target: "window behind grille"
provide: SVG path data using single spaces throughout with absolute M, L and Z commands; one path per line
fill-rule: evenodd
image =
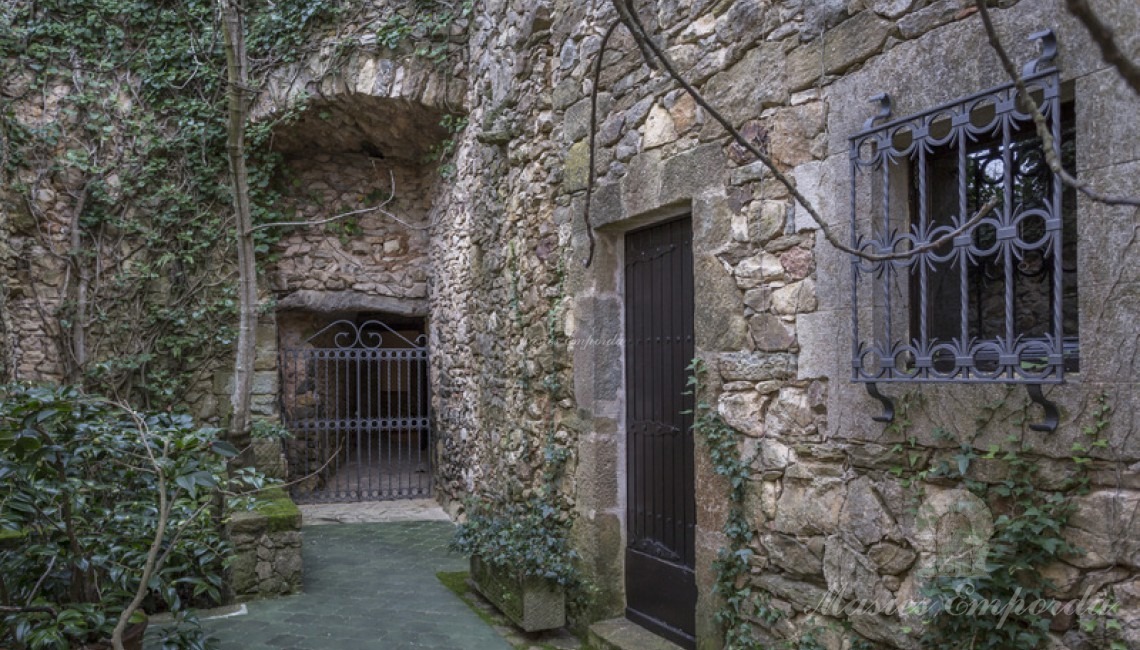
M 1041 142 L 1015 86 L 1011 82 L 911 116 L 891 120 L 889 98 L 880 95 L 881 112 L 850 140 L 852 245 L 861 250 L 879 255 L 921 250 L 911 257 L 873 260 L 852 256 L 853 380 L 873 384 L 880 382 L 998 382 L 1036 385 L 1062 382 L 1065 369 L 1075 369 L 1077 333 L 1075 199 L 1046 165 Z M 1023 77 L 1066 164 L 1073 164 L 1073 107 L 1063 105 L 1059 73 L 1050 65 L 1057 49 L 1049 31 L 1040 33 L 1045 54 L 1027 67 Z M 983 205 L 994 204 L 981 221 L 962 231 Z M 953 238 L 931 250 L 924 246 L 951 234 Z
M 1045 158 L 1041 142 L 1031 121 L 1016 121 L 1012 126 L 1009 146 L 1005 147 L 1000 133 L 968 143 L 963 162 L 957 145 L 934 147 L 926 159 L 927 192 L 925 210 L 919 209 L 920 187 L 918 174 L 911 174 L 910 211 L 912 221 L 924 214 L 933 227 L 951 227 L 963 199 L 967 214 L 974 214 L 993 198 L 997 198 L 996 212 L 1004 209 L 1006 184 L 1011 182 L 1010 193 L 1014 212 L 1049 209 L 1045 200 L 1052 195 L 1054 179 Z M 1006 289 L 1005 257 L 997 246 L 997 228 L 985 223 L 972 231 L 973 247 L 983 252 L 969 259 L 965 285 L 966 319 L 961 319 L 963 285 L 957 259 L 928 264 L 926 314 L 928 337 L 933 343 L 956 340 L 994 340 L 1006 335 L 1005 293 Z M 1055 267 L 1051 262 L 1052 251 L 1047 246 L 1012 256 L 1012 336 L 1036 340 L 1053 333 L 1052 308 Z M 1066 370 L 1078 370 L 1078 337 L 1076 227 L 1076 193 L 1072 187 L 1063 187 L 1061 207 L 1062 247 L 1061 278 L 1062 332 Z M 1068 171 L 1075 170 L 1075 135 L 1073 102 L 1061 104 L 1061 162 Z M 910 272 L 910 327 L 913 338 L 919 335 L 922 325 L 920 288 L 923 281 L 917 265 Z M 1040 242 L 1046 235 L 1046 216 L 1035 216 L 1017 223 L 1017 238 L 1026 243 Z M 997 355 L 983 355 L 977 362 L 981 369 L 994 371 L 998 361 Z M 936 366 L 948 367 L 952 361 L 944 354 L 933 359 Z M 992 110 L 971 120 L 982 124 L 992 121 Z M 1029 367 L 1045 360 L 1028 355 L 1022 362 Z M 948 242 L 936 251 L 945 258 L 954 245 Z M 964 188 L 960 185 L 959 168 L 966 172 Z M 934 125 L 931 130 L 950 127 Z

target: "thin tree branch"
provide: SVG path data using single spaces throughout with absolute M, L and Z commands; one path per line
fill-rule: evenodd
M 1100 49 L 1104 61 L 1115 68 L 1120 75 L 1128 84 L 1136 95 L 1140 95 L 1140 65 L 1128 58 L 1116 43 L 1112 29 L 1105 25 L 1089 5 L 1087 0 L 1066 0 L 1066 9 L 1083 24 L 1090 36 Z
M 58 611 L 49 606 L 0 606 L 0 612 L 7 613 L 47 613 L 54 617 L 58 616 Z
M 587 195 L 583 218 L 589 243 L 587 257 L 584 265 L 588 268 L 592 262 L 595 249 L 595 240 L 590 218 L 591 200 L 596 182 L 595 160 L 596 156 L 596 145 L 598 90 L 604 56 L 609 41 L 620 22 L 615 20 L 604 34 L 597 56 L 591 92 L 591 106 L 588 149 L 589 153 Z
M 1051 171 L 1061 179 L 1062 183 L 1078 190 L 1094 201 L 1110 205 L 1124 205 L 1140 207 L 1140 198 L 1108 195 L 1101 193 L 1074 177 L 1064 169 L 1059 159 L 1056 144 L 1048 124 L 1037 103 L 1032 97 L 1024 81 L 1003 45 L 997 33 L 984 0 L 975 0 L 990 45 L 998 56 L 1004 70 L 1014 83 L 1022 100 L 1023 105 L 1031 115 L 1038 136 L 1041 140 L 1046 161 Z
M 26 602 L 27 603 L 26 607 L 32 607 L 32 603 L 42 587 L 44 582 L 54 567 L 57 557 L 52 557 L 47 567 L 36 583 L 33 587 Z
M 378 212 L 410 229 L 417 230 L 428 230 L 431 226 L 420 226 L 409 223 L 383 208 L 394 200 L 396 193 L 396 186 L 393 172 L 389 169 L 391 190 L 387 199 L 379 205 L 350 211 L 323 219 L 312 221 L 286 222 L 278 222 L 256 225 L 249 232 L 253 232 L 275 227 L 309 227 L 328 223 L 356 215 L 374 212 Z
M 620 15 L 629 18 L 629 23 L 624 22 L 636 42 L 653 53 L 670 76 L 704 109 L 719 123 L 740 146 L 751 153 L 771 171 L 774 176 L 806 211 L 829 243 L 836 249 L 859 258 L 873 262 L 909 259 L 942 246 L 970 230 L 989 214 L 996 204 L 995 200 L 988 203 L 956 229 L 936 239 L 905 251 L 886 253 L 869 253 L 844 243 L 829 224 L 825 222 L 815 207 L 796 187 L 794 183 L 776 166 L 773 160 L 739 132 L 721 113 L 711 106 L 701 93 L 680 74 L 671 58 L 652 40 L 646 32 L 630 0 L 612 0 Z M 622 8 L 622 2 L 630 2 L 629 8 Z M 590 187 L 587 186 L 587 203 L 590 199 Z M 604 54 L 604 50 L 599 50 L 599 58 Z M 651 61 L 647 61 L 652 67 L 656 67 Z
M 131 616 L 141 606 L 149 588 L 150 577 L 162 567 L 159 561 L 160 550 L 165 539 L 170 510 L 169 496 L 167 492 L 167 477 L 163 467 L 155 457 L 150 445 L 149 430 L 145 422 L 133 409 L 120 404 L 118 406 L 128 413 L 141 437 L 144 448 L 151 464 L 156 471 L 157 489 L 159 498 L 158 517 L 155 535 L 148 550 L 140 578 L 140 582 L 131 601 L 121 613 L 112 634 L 112 643 L 115 650 L 124 650 L 122 638 Z M 164 457 L 168 449 L 168 444 L 164 443 Z

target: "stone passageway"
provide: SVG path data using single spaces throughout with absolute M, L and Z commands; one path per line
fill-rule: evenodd
M 436 572 L 466 570 L 466 559 L 446 549 L 455 527 L 449 521 L 398 521 L 383 523 L 356 523 L 345 525 L 308 526 L 304 527 L 304 594 L 249 603 L 246 614 L 206 620 L 203 626 L 220 641 L 219 650 L 392 650 L 416 648 L 447 650 L 510 650 L 511 646 L 436 578 Z M 154 650 L 158 645 L 149 643 L 146 650 Z

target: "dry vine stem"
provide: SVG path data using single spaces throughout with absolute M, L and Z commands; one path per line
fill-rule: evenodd
M 792 181 L 775 164 L 771 158 L 745 137 L 682 76 L 671 59 L 646 31 L 631 0 L 611 0 L 619 19 L 608 29 L 598 52 L 591 96 L 591 117 L 589 143 L 590 158 L 584 219 L 589 240 L 589 250 L 585 266 L 592 262 L 595 243 L 590 222 L 591 200 L 595 183 L 594 159 L 598 84 L 602 62 L 609 38 L 618 23 L 623 24 L 633 37 L 647 64 L 656 70 L 658 61 L 668 74 L 705 110 L 725 129 L 735 142 L 757 158 L 789 192 L 798 204 L 804 209 L 828 242 L 836 249 L 859 258 L 873 262 L 908 259 L 940 247 L 970 230 L 989 214 L 996 205 L 995 200 L 987 203 L 959 227 L 936 239 L 904 251 L 884 253 L 868 252 L 842 242 L 831 226 L 825 222 L 814 205 L 797 189 Z M 1052 138 L 1044 127 L 1044 119 L 1033 103 L 1034 119 L 1052 170 L 1067 184 L 1077 188 L 1091 198 L 1100 202 L 1117 205 L 1140 205 L 1140 200 L 1102 195 L 1076 180 L 1061 167 L 1056 157 Z M 1022 92 L 1027 97 L 1023 83 L 996 39 L 982 0 L 976 0 L 991 38 L 991 43 L 1002 58 L 1003 64 Z M 1070 5 L 1081 4 L 1083 0 L 1069 0 Z
M 975 0 L 976 5 L 990 44 L 1000 59 L 1002 67 L 1014 83 L 1023 102 L 1032 117 L 1038 137 L 1041 139 L 1046 161 L 1051 171 L 1059 177 L 1063 183 L 1080 191 L 1094 201 L 1110 205 L 1127 205 L 1140 207 L 1140 198 L 1104 195 L 1091 188 L 1088 184 L 1079 181 L 1063 168 L 1057 154 L 1057 148 L 1045 118 L 1029 91 L 1000 40 L 984 0 Z
M 1140 65 L 1128 58 L 1116 43 L 1113 32 L 1100 18 L 1090 6 L 1087 0 L 1066 0 L 1066 7 L 1070 14 L 1078 18 L 1101 51 L 1104 61 L 1113 66 L 1136 94 L 1140 97 Z
M 409 223 L 385 208 L 389 204 L 396 198 L 396 185 L 393 171 L 389 170 L 390 191 L 388 198 L 378 205 L 345 212 L 327 218 L 311 221 L 289 222 L 276 222 L 257 225 L 251 228 L 251 232 L 276 227 L 310 227 L 340 220 L 352 216 L 375 212 L 383 215 L 412 230 L 428 230 L 431 226 L 420 226 Z

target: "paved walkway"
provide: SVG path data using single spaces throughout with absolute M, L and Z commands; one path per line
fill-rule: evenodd
M 298 505 L 302 513 L 304 526 L 323 525 L 345 523 L 369 523 L 403 521 L 452 521 L 436 501 L 429 499 L 402 499 L 398 500 L 355 503 L 323 503 Z
M 304 594 L 247 604 L 248 614 L 204 621 L 205 628 L 221 642 L 218 650 L 394 650 L 418 648 L 446 650 L 510 650 L 511 646 L 436 578 L 435 572 L 466 570 L 466 560 L 446 549 L 454 528 L 449 521 L 398 521 L 388 522 L 304 527 Z

